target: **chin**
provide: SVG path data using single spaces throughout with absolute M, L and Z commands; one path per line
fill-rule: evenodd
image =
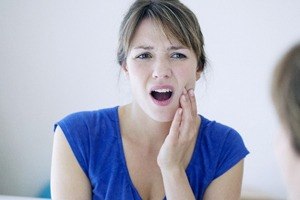
M 157 112 L 153 112 L 153 111 L 148 114 L 149 116 L 149 117 L 158 122 L 169 122 L 173 121 L 175 113 L 176 113 L 176 109 L 172 111 L 164 111 L 163 109 Z

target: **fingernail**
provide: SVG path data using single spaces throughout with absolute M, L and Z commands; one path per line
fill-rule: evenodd
M 190 96 L 194 96 L 194 90 L 192 88 L 189 92 Z
M 187 101 L 187 99 L 186 95 L 183 95 L 183 100 L 186 101 Z

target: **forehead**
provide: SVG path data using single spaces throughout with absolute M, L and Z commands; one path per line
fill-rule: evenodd
M 163 27 L 163 25 L 157 22 L 152 19 L 146 18 L 147 19 L 143 19 L 137 27 L 133 36 L 130 46 L 131 48 L 137 45 L 141 45 L 150 44 L 154 46 L 160 44 L 167 45 L 180 46 L 178 45 L 184 46 L 168 29 L 167 27 Z

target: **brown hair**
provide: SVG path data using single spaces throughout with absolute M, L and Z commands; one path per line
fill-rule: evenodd
M 272 86 L 272 95 L 275 106 L 280 118 L 283 123 L 289 130 L 291 134 L 293 140 L 292 142 L 295 149 L 300 156 L 300 43 L 286 53 L 275 69 L 273 81 Z
M 132 40 L 135 32 L 138 26 L 143 19 L 149 18 L 155 21 L 156 23 L 166 35 L 168 38 L 172 37 L 176 38 L 180 42 L 189 48 L 193 49 L 196 55 L 198 63 L 197 71 L 203 71 L 206 62 L 206 58 L 203 46 L 204 46 L 203 36 L 197 19 L 193 12 L 178 0 L 136 0 L 132 5 L 126 14 L 122 22 L 119 33 L 119 40 L 117 58 L 118 56 L 118 62 L 121 66 L 125 62 L 130 46 Z

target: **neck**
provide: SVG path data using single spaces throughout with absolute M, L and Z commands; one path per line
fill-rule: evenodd
M 122 112 L 127 123 L 126 124 L 131 126 L 130 129 L 133 130 L 132 133 L 135 138 L 143 138 L 148 141 L 151 142 L 151 141 L 156 142 L 161 141 L 163 142 L 169 132 L 172 121 L 168 122 L 159 122 L 154 120 L 147 115 L 137 104 L 132 103 L 121 107 L 121 114 Z

